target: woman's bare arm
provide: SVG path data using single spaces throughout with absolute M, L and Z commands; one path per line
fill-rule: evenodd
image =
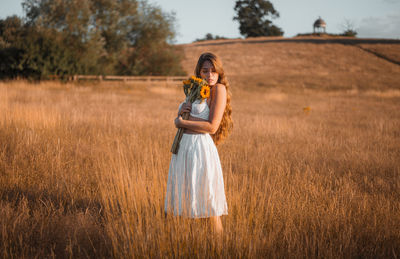
M 201 133 L 207 133 L 214 134 L 218 130 L 220 123 L 222 119 L 226 104 L 227 94 L 226 88 L 223 84 L 218 84 L 213 87 L 213 95 L 211 99 L 210 109 L 209 120 L 205 121 L 201 121 L 183 120 L 180 115 L 175 119 L 175 123 L 176 127 L 180 128 L 184 128 Z
M 184 104 L 183 102 L 180 108 L 179 108 L 177 116 L 179 117 L 181 115 L 185 112 L 189 112 L 190 114 L 191 110 L 191 106 L 193 105 L 189 102 L 188 103 L 184 102 Z

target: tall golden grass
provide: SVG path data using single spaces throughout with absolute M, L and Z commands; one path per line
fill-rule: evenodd
M 266 89 L 252 90 L 239 89 L 232 85 L 234 130 L 229 139 L 218 147 L 222 164 L 229 215 L 222 217 L 224 233 L 220 240 L 214 235 L 208 220 L 193 220 L 163 215 L 163 211 L 171 144 L 176 130 L 173 125 L 177 105 L 184 97 L 180 89 L 171 87 L 143 87 L 116 85 L 109 87 L 105 85 L 82 86 L 45 83 L 34 85 L 23 82 L 0 83 L 0 242 L 1 256 L 5 258 L 82 257 L 110 258 L 151 257 L 184 257 L 211 258 L 310 257 L 347 258 L 352 257 L 397 258 L 400 254 L 400 93 L 396 90 L 388 91 L 331 91 Z

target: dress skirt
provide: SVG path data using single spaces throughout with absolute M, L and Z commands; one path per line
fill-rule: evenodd
M 214 216 L 228 215 L 228 211 L 225 194 L 223 176 L 218 152 L 210 134 L 183 134 L 179 147 L 178 154 L 173 154 L 170 162 L 167 186 L 167 191 L 165 199 L 165 213 L 180 216 L 192 218 L 204 218 Z

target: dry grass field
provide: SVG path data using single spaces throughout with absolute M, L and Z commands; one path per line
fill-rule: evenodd
M 301 88 L 322 90 L 346 90 L 357 89 L 364 90 L 373 89 L 377 90 L 400 89 L 400 40 L 356 39 L 333 38 L 329 39 L 310 37 L 283 38 L 278 37 L 260 37 L 246 40 L 238 39 L 200 42 L 191 44 L 181 45 L 185 52 L 186 58 L 183 63 L 184 68 L 187 73 L 192 74 L 199 56 L 203 52 L 210 51 L 221 57 L 225 68 L 232 82 L 247 87 L 297 89 Z M 399 64 L 394 64 L 376 56 L 364 49 L 386 56 Z
M 362 66 L 355 61 L 368 54 L 350 57 L 347 63 L 337 52 L 319 62 L 312 62 L 313 55 L 307 54 L 306 47 L 300 42 L 295 52 L 290 52 L 290 45 L 279 46 L 268 43 L 268 50 L 286 58 L 300 56 L 285 62 L 276 57 L 268 61 L 245 59 L 236 63 L 225 53 L 232 49 L 216 45 L 207 49 L 219 53 L 231 78 L 234 131 L 228 140 L 218 147 L 223 170 L 229 215 L 222 218 L 225 233 L 219 240 L 210 229 L 210 222 L 164 216 L 163 210 L 171 146 L 176 130 L 173 125 L 178 103 L 184 98 L 180 87 L 155 85 L 144 86 L 110 83 L 78 85 L 49 82 L 38 84 L 17 81 L 0 84 L 0 249 L 2 258 L 129 258 L 133 257 L 236 258 L 398 258 L 400 254 L 400 105 L 399 66 L 378 60 L 371 62 L 372 56 Z M 192 60 L 184 66 L 189 72 L 195 58 L 206 46 L 185 46 L 186 53 Z M 312 52 L 332 48 L 347 55 L 346 46 L 336 46 L 312 44 Z M 253 45 L 252 53 L 262 53 L 261 46 Z M 266 66 L 264 76 L 261 66 Z M 323 65 L 326 61 L 330 72 Z

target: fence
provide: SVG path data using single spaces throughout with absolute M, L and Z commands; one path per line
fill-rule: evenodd
M 74 81 L 83 80 L 89 80 L 110 81 L 120 81 L 127 82 L 131 81 L 135 82 L 139 81 L 144 82 L 152 82 L 156 81 L 158 82 L 173 83 L 187 79 L 187 77 L 177 76 L 116 76 L 88 75 L 74 75 L 73 78 Z

